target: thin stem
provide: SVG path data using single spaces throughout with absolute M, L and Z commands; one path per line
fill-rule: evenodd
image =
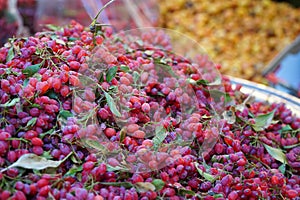
M 94 27 L 96 23 L 99 16 L 104 9 L 114 1 L 115 0 L 112 0 L 107 3 L 102 7 L 94 18 L 91 24 L 89 25 L 92 27 Z

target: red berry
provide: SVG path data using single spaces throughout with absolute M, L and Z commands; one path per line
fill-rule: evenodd
M 238 199 L 238 195 L 239 196 L 237 192 L 235 191 L 231 191 L 233 192 L 230 192 L 228 196 L 228 200 L 234 200 Z
M 85 170 L 89 171 L 94 168 L 95 163 L 91 161 L 87 161 L 89 162 L 85 162 L 83 165 L 83 170 Z
M 11 137 L 11 134 L 7 132 L 1 132 L 0 135 L 0 139 L 1 141 L 5 141 L 7 139 Z
M 62 83 L 66 83 L 68 81 L 69 77 L 69 76 L 68 72 L 61 72 L 60 75 L 60 81 L 61 79 Z
M 115 167 L 120 165 L 119 161 L 117 159 L 113 158 L 108 158 L 107 163 L 112 166 Z
M 120 79 L 120 83 L 128 86 L 128 85 L 132 84 L 131 83 L 129 79 L 125 77 L 121 77 Z
M 149 165 L 150 169 L 155 170 L 159 169 L 158 168 L 158 164 L 157 161 L 153 160 L 151 160 L 148 165 Z
M 60 90 L 60 94 L 64 97 L 66 97 L 70 92 L 69 87 L 64 85 Z
M 242 158 L 238 160 L 237 163 L 238 166 L 242 166 L 246 165 L 246 160 Z
M 45 82 L 38 82 L 36 85 L 36 89 L 39 93 L 43 94 L 47 92 L 49 88 L 49 85 L 47 81 L 43 81 Z
M 61 80 L 58 78 L 54 78 L 52 82 L 52 87 L 57 90 L 59 90 L 61 88 L 62 84 Z
M 37 146 L 43 146 L 43 141 L 39 138 L 35 137 L 31 139 L 31 141 L 32 145 Z
M 17 181 L 15 185 L 15 188 L 18 190 L 22 190 L 24 187 L 24 183 L 20 182 L 22 181 Z
M 214 148 L 216 153 L 219 154 L 221 154 L 223 152 L 224 148 L 222 144 L 218 143 L 217 143 Z
M 15 199 L 18 200 L 27 200 L 26 196 L 25 195 L 22 191 L 16 191 L 16 193 L 14 195 Z
M 75 54 L 77 54 L 81 51 L 82 47 L 78 45 L 75 45 L 72 49 L 72 53 Z
M 150 105 L 147 103 L 143 103 L 142 106 L 142 111 L 146 113 L 149 113 L 150 111 Z
M 40 146 L 35 146 L 32 148 L 32 152 L 37 155 L 42 155 L 44 151 L 42 147 Z
M 17 159 L 17 155 L 15 151 L 9 151 L 7 154 L 7 160 L 11 163 L 15 162 Z
M 127 131 L 128 133 L 132 133 L 138 130 L 139 129 L 139 125 L 137 124 L 129 124 L 127 127 Z
M 78 70 L 80 67 L 80 63 L 76 61 L 71 61 L 69 64 L 70 68 L 74 70 Z
M 108 119 L 110 115 L 108 111 L 104 108 L 100 108 L 98 112 L 98 116 L 102 119 L 104 120 Z
M 174 189 L 172 188 L 165 188 L 160 192 L 163 194 L 167 197 L 171 197 L 175 196 L 176 193 Z
M 1 197 L 0 199 L 5 200 L 6 199 L 10 199 L 8 198 L 12 195 L 11 194 L 9 191 L 6 190 L 2 191 L 0 198 Z
M 271 183 L 274 185 L 278 185 L 279 183 L 279 178 L 275 175 L 274 174 L 271 178 Z
M 95 93 L 90 89 L 86 89 L 84 93 L 84 98 L 88 101 L 94 101 L 96 97 L 95 98 Z
M 33 184 L 30 184 L 29 189 L 30 187 L 30 193 L 31 195 L 35 195 L 37 192 L 37 187 L 35 183 L 31 183 Z M 46 183 L 46 185 L 47 185 L 47 184 Z
M 144 131 L 138 130 L 136 131 L 135 132 L 130 134 L 130 136 L 140 139 L 146 138 L 145 137 L 146 135 Z
M 298 194 L 299 195 L 297 191 L 292 189 L 287 191 L 287 196 L 292 199 L 292 198 L 296 198 L 298 196 L 299 198 Z
M 98 35 L 94 38 L 96 38 L 96 41 L 97 45 L 101 45 L 103 42 L 104 38 L 102 36 Z
M 43 187 L 39 190 L 39 195 L 44 196 L 46 197 L 46 195 L 47 197 L 49 192 L 51 188 L 51 186 L 49 185 L 47 185 Z
M 132 182 L 133 184 L 139 182 L 144 182 L 144 180 L 142 176 L 138 174 L 134 174 L 132 177 Z
M 70 84 L 73 86 L 79 86 L 80 84 L 80 82 L 77 76 L 73 75 L 70 75 L 69 80 Z
M 1 89 L 6 92 L 9 93 L 9 88 L 10 84 L 8 80 L 4 79 L 2 79 L 1 82 Z
M 116 135 L 116 133 L 115 129 L 111 128 L 106 128 L 104 132 L 107 137 L 111 137 Z
M 14 168 L 9 168 L 7 171 L 7 175 L 13 178 L 17 176 L 19 172 L 18 169 Z

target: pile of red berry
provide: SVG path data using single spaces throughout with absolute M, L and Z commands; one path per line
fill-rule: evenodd
M 36 33 L 34 37 L 11 39 L 0 51 L 0 199 L 13 199 L 17 200 L 32 199 L 94 199 L 98 200 L 105 199 L 144 199 L 220 199 L 299 199 L 300 191 L 300 118 L 296 116 L 282 104 L 270 104 L 255 101 L 250 96 L 239 92 L 240 87 L 233 88 L 227 78 L 218 75 L 214 72 L 218 67 L 209 62 L 205 55 L 198 56 L 194 61 L 174 53 L 168 35 L 161 31 L 148 30 L 139 35 L 123 34 L 112 34 L 112 28 L 103 28 L 95 34 L 90 32 L 77 22 L 72 22 L 70 26 L 50 31 Z

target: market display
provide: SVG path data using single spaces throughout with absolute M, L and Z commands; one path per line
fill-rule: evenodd
M 247 79 L 259 82 L 264 82 L 260 74 L 264 68 L 282 49 L 293 41 L 300 33 L 300 12 L 299 8 L 292 8 L 289 4 L 276 2 L 269 0 L 258 1 L 248 0 L 239 1 L 237 0 L 223 2 L 215 0 L 184 0 L 172 1 L 164 0 L 159 3 L 161 14 L 161 26 L 179 31 L 190 36 L 206 49 L 208 53 L 214 61 L 223 64 L 222 72 L 230 75 Z
M 233 88 L 228 79 L 216 73 L 221 68 L 208 60 L 206 55 L 199 55 L 193 60 L 177 54 L 171 45 L 169 36 L 161 30 L 147 29 L 139 35 L 127 34 L 113 34 L 110 27 L 100 27 L 100 31 L 93 33 L 74 21 L 68 26 L 63 28 L 51 26 L 52 30 L 37 33 L 33 36 L 26 38 L 12 38 L 0 51 L 0 175 L 0 199 L 14 199 L 18 200 L 31 199 L 144 199 L 230 199 L 299 199 L 300 167 L 300 118 L 294 114 L 281 103 L 270 104 L 253 100 L 251 96 L 239 92 L 240 87 Z

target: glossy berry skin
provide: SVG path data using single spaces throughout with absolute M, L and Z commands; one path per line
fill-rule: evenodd
M 110 27 L 101 27 L 97 33 L 92 33 L 73 20 L 70 25 L 53 32 L 42 32 L 27 38 L 15 38 L 0 49 L 0 183 L 0 199 L 75 199 L 100 200 L 104 199 L 149 200 L 160 198 L 174 200 L 203 198 L 207 200 L 214 199 L 276 199 L 280 198 L 297 199 L 300 191 L 299 135 L 300 119 L 282 103 L 270 104 L 254 100 L 250 103 L 246 102 L 248 95 L 241 92 L 241 86 L 233 87 L 229 79 L 215 72 L 221 65 L 214 66 L 205 55 L 200 55 L 191 60 L 182 55 L 176 55 L 173 51 L 170 39 L 163 31 L 149 30 L 140 35 L 120 34 L 115 35 Z M 42 166 L 48 168 L 32 170 L 37 165 L 30 161 L 22 161 L 26 154 L 35 154 L 35 161 L 43 162 Z M 215 84 L 210 92 L 210 83 L 216 83 L 216 76 L 223 84 Z M 21 160 L 26 166 L 15 165 Z M 271 115 L 273 119 L 259 119 Z M 281 159 L 285 160 L 285 165 L 281 164 Z M 56 167 L 46 167 L 50 163 Z M 219 113 L 232 113 L 227 116 Z M 259 126 L 264 120 L 266 124 Z

